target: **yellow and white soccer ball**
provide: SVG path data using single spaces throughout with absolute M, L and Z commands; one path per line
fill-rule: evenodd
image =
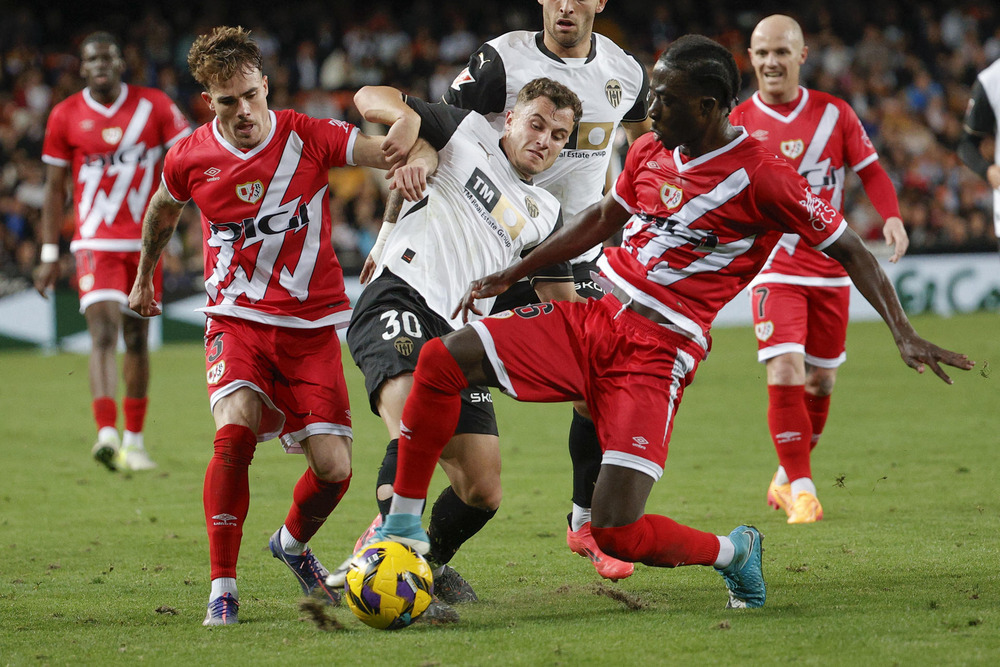
M 433 589 L 433 573 L 427 561 L 418 553 L 408 546 L 392 541 L 382 541 L 365 546 L 355 554 L 346 576 L 345 595 L 349 607 L 361 621 L 374 628 L 393 630 L 408 626 L 425 611 L 432 599 Z

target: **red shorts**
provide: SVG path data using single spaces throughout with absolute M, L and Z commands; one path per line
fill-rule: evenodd
M 846 360 L 845 344 L 849 310 L 850 286 L 806 286 L 781 283 L 762 283 L 751 289 L 751 303 L 755 325 L 754 329 L 758 344 L 758 361 L 763 362 L 781 354 L 790 353 L 803 354 L 807 364 L 824 368 L 836 368 Z
M 658 480 L 665 464 L 673 421 L 685 388 L 693 379 L 696 368 L 706 353 L 697 343 L 625 308 L 611 295 L 581 303 L 558 302 L 532 305 L 497 314 L 472 324 L 485 347 L 503 390 L 514 398 L 529 402 L 554 402 L 584 399 L 594 420 L 604 454 L 603 463 L 636 469 Z
M 210 317 L 206 324 L 206 368 L 211 408 L 222 398 L 243 387 L 248 387 L 259 393 L 264 404 L 257 436 L 259 443 L 279 436 L 287 452 L 301 452 L 300 442 L 307 437 L 319 434 L 334 434 L 352 438 L 351 418 L 348 393 L 341 360 L 341 344 L 334 326 L 311 329 L 279 327 L 231 317 Z
M 85 312 L 86 308 L 95 303 L 105 301 L 117 301 L 123 305 L 123 311 L 139 317 L 128 308 L 128 296 L 135 280 L 140 256 L 140 252 L 116 252 L 84 249 L 76 251 L 74 255 L 76 264 L 76 280 L 80 301 L 80 313 Z M 162 263 L 158 263 L 154 273 L 154 293 L 157 303 L 162 303 Z

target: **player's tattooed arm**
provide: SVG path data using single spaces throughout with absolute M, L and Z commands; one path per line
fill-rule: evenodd
M 142 247 L 136 278 L 129 297 L 129 305 L 131 309 L 143 316 L 153 316 L 161 313 L 160 306 L 156 303 L 153 281 L 155 268 L 176 227 L 183 204 L 176 201 L 170 196 L 165 187 L 161 184 L 149 203 L 143 220 Z

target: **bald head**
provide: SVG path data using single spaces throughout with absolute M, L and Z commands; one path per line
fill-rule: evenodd
M 797 21 L 787 15 L 775 14 L 762 19 L 757 25 L 751 37 L 751 46 L 755 39 L 772 39 L 783 37 L 800 49 L 804 46 L 804 37 L 800 26 Z
M 806 59 L 808 50 L 804 43 L 803 33 L 798 23 L 789 16 L 775 14 L 762 19 L 754 29 L 748 51 L 755 71 L 760 95 L 767 104 L 779 104 L 793 101 L 798 95 L 800 67 Z

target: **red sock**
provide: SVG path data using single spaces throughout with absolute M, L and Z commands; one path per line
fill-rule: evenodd
M 143 431 L 148 401 L 147 397 L 139 398 L 126 397 L 124 397 L 122 406 L 125 420 L 125 430 L 135 433 L 140 433 Z
M 803 385 L 768 385 L 769 398 L 768 423 L 779 461 L 791 481 L 805 477 L 811 478 L 809 441 L 812 431 L 809 415 L 806 409 Z
M 300 542 L 307 543 L 316 533 L 339 502 L 349 487 L 351 476 L 337 482 L 326 482 L 320 478 L 308 467 L 295 486 L 293 494 L 293 502 L 284 524 L 291 536 Z
M 255 451 L 257 440 L 253 431 L 248 427 L 236 425 L 225 425 L 217 431 L 214 443 L 214 454 L 209 463 L 205 478 L 203 498 L 210 550 L 211 578 L 235 577 L 238 555 L 250 498 L 248 469 Z
M 809 415 L 812 426 L 812 436 L 810 445 L 810 449 L 814 448 L 818 443 L 823 431 L 828 416 L 831 396 L 818 396 L 805 392 L 806 404 L 806 408 Z
M 406 402 L 401 420 L 401 436 L 399 440 L 397 470 L 394 485 L 395 493 L 408 498 L 425 498 L 437 462 L 444 447 L 455 432 L 461 409 L 460 390 L 469 385 L 458 364 L 439 339 L 432 339 L 421 349 L 414 375 L 414 383 Z
M 92 406 L 93 413 L 98 430 L 105 427 L 116 427 L 117 417 L 117 405 L 114 399 L 107 397 L 101 397 L 93 399 Z
M 598 546 L 607 554 L 626 562 L 640 562 L 650 566 L 673 567 L 684 565 L 713 565 L 718 557 L 720 546 L 717 536 L 680 524 L 666 516 L 646 514 L 634 523 L 625 526 L 606 528 L 591 527 L 592 533 Z

